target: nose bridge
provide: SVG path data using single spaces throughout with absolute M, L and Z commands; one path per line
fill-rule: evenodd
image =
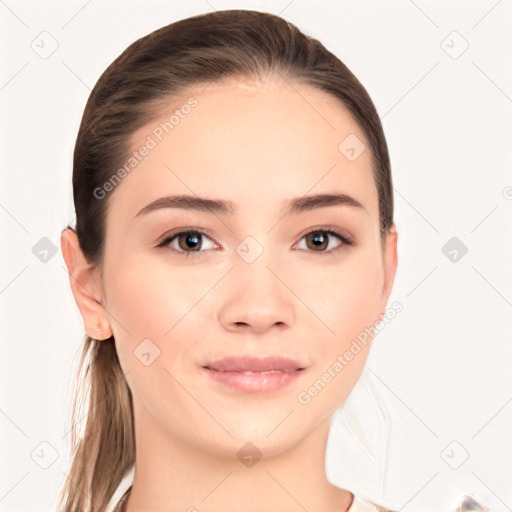
M 246 240 L 238 246 L 233 270 L 229 274 L 228 281 L 224 286 L 218 313 L 220 323 L 227 329 L 238 329 L 242 327 L 260 332 L 265 330 L 277 324 L 285 324 L 292 325 L 295 316 L 293 295 L 283 282 L 284 278 L 280 276 L 279 265 L 272 256 L 272 251 L 255 246 L 255 240 Z

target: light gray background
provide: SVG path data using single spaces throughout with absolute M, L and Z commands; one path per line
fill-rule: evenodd
M 60 251 L 60 231 L 73 219 L 71 187 L 72 154 L 80 118 L 91 89 L 105 68 L 134 40 L 175 20 L 214 9 L 251 8 L 280 14 L 325 44 L 355 73 L 373 98 L 383 123 L 391 156 L 399 237 L 399 265 L 391 302 L 398 299 L 405 308 L 376 339 L 362 379 L 346 404 L 371 439 L 373 427 L 376 440 L 384 427 L 389 436 L 385 479 L 361 453 L 344 454 L 342 447 L 351 445 L 344 426 L 334 416 L 326 465 L 333 482 L 403 511 L 454 510 L 462 493 L 475 493 L 493 512 L 512 511 L 512 278 L 512 193 L 511 150 L 512 74 L 511 1 L 462 1 L 273 1 L 113 2 L 102 1 L 28 2 L 0 0 L 2 67 L 0 74 L 2 185 L 0 192 L 0 218 L 3 241 L 0 304 L 2 312 L 0 429 L 2 437 L 0 511 L 52 510 L 69 462 L 70 387 L 84 328 L 69 287 L 68 276 Z M 363 381 L 372 386 L 392 420 L 383 426 L 369 421 L 372 413 L 364 399 Z M 443 253 L 443 247 L 454 236 L 469 252 L 453 261 Z M 59 44 L 54 54 L 42 59 L 41 52 L 50 48 L 52 38 Z M 38 244 L 55 245 L 56 254 L 43 254 Z M 377 461 L 385 448 L 375 445 L 372 449 Z

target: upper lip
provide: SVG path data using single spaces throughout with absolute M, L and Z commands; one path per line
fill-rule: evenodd
M 275 356 L 262 357 L 246 356 L 231 356 L 209 363 L 203 367 L 211 370 L 222 371 L 229 371 L 242 372 L 246 371 L 261 372 L 274 370 L 289 371 L 301 370 L 305 368 L 300 363 L 293 359 L 285 357 Z

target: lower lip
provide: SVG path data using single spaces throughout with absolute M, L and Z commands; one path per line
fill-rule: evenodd
M 259 393 L 274 392 L 286 387 L 299 378 L 304 370 L 269 372 L 256 372 L 252 373 L 229 371 L 218 371 L 202 368 L 211 378 L 232 389 L 243 392 L 250 393 Z

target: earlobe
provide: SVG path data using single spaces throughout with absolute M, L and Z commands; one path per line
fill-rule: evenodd
M 98 269 L 87 261 L 79 245 L 76 232 L 70 228 L 66 228 L 61 233 L 61 251 L 68 271 L 70 284 L 74 298 L 83 320 L 85 332 L 92 338 L 99 340 L 110 338 L 112 333 L 107 314 L 102 304 L 103 294 Z

